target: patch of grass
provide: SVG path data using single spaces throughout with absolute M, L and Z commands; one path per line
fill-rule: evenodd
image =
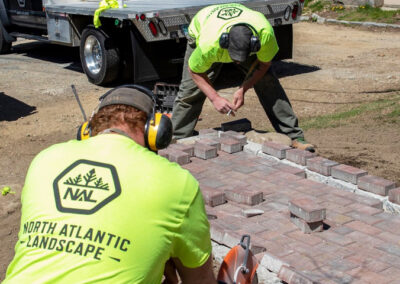
M 312 2 L 310 1 L 309 5 L 308 3 L 308 8 L 313 12 L 317 12 L 323 10 L 325 8 L 326 4 L 325 2 L 321 1 Z
M 387 117 L 392 118 L 400 118 L 400 106 L 396 106 L 399 107 L 391 112 L 392 113 L 387 114 Z
M 321 0 L 305 0 L 304 13 L 312 13 L 319 12 L 328 17 L 340 20 L 355 21 L 365 22 L 366 21 L 375 22 L 390 23 L 400 23 L 400 10 L 389 10 L 389 11 L 367 5 L 363 6 L 359 6 L 358 8 L 346 7 L 339 3 L 340 2 Z
M 348 10 L 342 15 L 338 16 L 338 20 L 359 21 L 365 21 L 378 22 L 393 23 L 399 20 L 400 16 L 400 10 L 386 11 L 379 8 L 372 7 L 368 5 L 364 6 L 361 6 L 355 9 Z
M 393 123 L 400 123 L 400 93 L 390 98 L 381 99 L 371 102 L 367 102 L 349 110 L 339 112 L 332 114 L 319 116 L 315 117 L 305 118 L 302 119 L 301 127 L 305 130 L 311 129 L 332 128 L 349 124 L 360 116 L 368 114 L 368 116 L 380 119 L 384 122 Z

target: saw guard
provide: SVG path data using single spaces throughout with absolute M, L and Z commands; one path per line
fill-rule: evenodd
M 259 281 L 253 283 L 253 280 L 256 281 L 256 271 L 258 267 L 258 262 L 256 258 L 248 248 L 248 246 L 243 247 L 242 240 L 241 243 L 231 249 L 225 257 L 221 265 L 218 275 L 217 279 L 219 283 L 234 284 L 253 284 Z M 248 251 L 247 261 L 244 266 L 244 262 L 246 257 L 246 248 Z M 243 269 L 247 271 L 247 273 L 243 273 Z

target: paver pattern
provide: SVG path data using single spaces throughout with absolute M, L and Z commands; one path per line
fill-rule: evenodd
M 205 200 L 211 228 L 211 237 L 216 242 L 231 247 L 236 245 L 242 234 L 251 234 L 252 249 L 263 266 L 277 273 L 279 278 L 288 283 L 400 283 L 400 216 L 383 212 L 381 200 L 360 195 L 318 182 L 306 178 L 305 170 L 282 163 L 279 159 L 288 154 L 291 159 L 302 165 L 307 165 L 324 175 L 333 175 L 353 184 L 364 180 L 363 188 L 381 195 L 389 195 L 394 202 L 398 201 L 399 189 L 394 189 L 395 184 L 377 177 L 368 176 L 365 171 L 324 159 L 310 153 L 268 143 L 262 146 L 263 152 L 276 154 L 277 160 L 268 159 L 243 151 L 236 152 L 217 150 L 217 156 L 208 156 L 201 152 L 198 157 L 190 157 L 190 163 L 182 162 L 182 167 L 190 171 L 199 181 Z M 290 219 L 289 204 L 291 200 L 306 200 L 313 203 L 313 207 L 326 209 L 326 217 L 323 221 L 323 231 L 304 234 Z M 205 139 L 204 145 L 210 147 L 210 140 L 219 142 L 219 138 L 211 131 L 203 131 L 195 145 L 201 144 L 202 134 Z M 235 138 L 235 134 L 231 131 L 222 137 Z M 243 137 L 238 134 L 237 138 L 241 145 L 245 144 Z M 253 208 L 256 214 L 250 214 Z

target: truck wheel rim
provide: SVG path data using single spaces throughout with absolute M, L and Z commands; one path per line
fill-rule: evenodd
M 97 38 L 92 35 L 89 35 L 85 41 L 84 54 L 86 65 L 89 70 L 92 74 L 97 74 L 100 72 L 102 65 L 102 52 L 100 43 L 97 39 Z

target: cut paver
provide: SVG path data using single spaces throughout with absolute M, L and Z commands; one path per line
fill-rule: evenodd
M 214 147 L 216 147 L 218 151 L 220 150 L 221 146 L 219 139 L 219 138 L 212 139 L 210 138 L 201 138 L 201 139 L 196 141 L 195 144 L 197 144 L 199 143 Z
M 221 150 L 228 153 L 234 153 L 239 152 L 242 150 L 242 146 L 239 140 L 228 137 L 226 137 L 220 139 Z
M 390 190 L 395 188 L 396 186 L 394 182 L 375 176 L 371 175 L 365 175 L 358 178 L 358 182 L 357 184 L 359 189 L 360 189 L 373 193 L 383 196 L 387 196 L 389 191 Z
M 400 204 L 400 187 L 393 189 L 389 191 L 389 201 L 394 202 L 392 203 Z
M 174 149 L 188 153 L 190 157 L 193 157 L 194 155 L 194 144 L 181 144 L 173 143 L 175 144 L 171 144 L 167 149 L 171 149 L 170 148 Z
M 199 132 L 199 136 L 213 136 L 218 137 L 218 131 L 214 129 L 200 129 Z
M 208 205 L 212 207 L 220 205 L 225 203 L 226 202 L 225 195 L 223 192 L 218 191 L 213 188 L 207 187 L 208 186 L 203 186 L 200 188 L 205 202 Z
M 331 169 L 331 173 L 332 177 L 348 182 L 355 184 L 357 184 L 358 180 L 361 176 L 367 175 L 367 171 L 353 167 L 348 165 L 340 164 L 341 165 L 333 166 Z
M 262 144 L 262 152 L 273 156 L 279 159 L 285 159 L 286 157 L 286 151 L 293 148 L 290 147 L 285 145 L 275 143 L 273 142 L 267 141 Z
M 323 222 L 321 221 L 311 222 L 307 222 L 297 216 L 292 213 L 290 213 L 290 221 L 294 224 L 299 228 L 300 228 L 303 233 L 309 234 L 315 232 L 319 232 L 323 231 Z
M 291 149 L 286 151 L 286 159 L 295 163 L 305 166 L 306 164 L 307 159 L 309 159 L 317 156 L 317 154 L 315 153 L 310 153 L 312 152 L 296 149 Z
M 234 131 L 233 131 L 229 130 L 231 131 L 221 132 L 220 133 L 220 137 L 223 138 L 231 138 L 235 139 L 239 141 L 242 147 L 247 144 L 247 138 L 246 136 Z
M 194 149 L 194 155 L 197 157 L 205 160 L 217 157 L 217 149 L 218 148 L 207 145 L 199 143 L 196 143 Z
M 231 200 L 240 203 L 251 205 L 255 205 L 261 203 L 263 200 L 263 193 L 260 191 L 251 191 L 244 188 L 238 188 L 234 189 L 225 189 L 225 195 L 228 200 Z
M 264 211 L 260 209 L 253 209 L 249 208 L 251 209 L 242 209 L 242 214 L 247 218 L 249 218 L 255 216 L 264 214 Z
M 284 262 L 279 258 L 270 253 L 266 252 L 263 256 L 260 262 L 261 265 L 266 267 L 269 270 L 275 273 L 279 273 L 280 270 L 283 265 L 288 266 L 290 265 Z
M 169 161 L 178 163 L 180 165 L 184 165 L 190 163 L 190 156 L 188 153 L 178 150 L 174 149 L 170 148 L 172 149 L 167 149 L 166 153 L 163 153 L 167 155 Z
M 326 176 L 330 176 L 331 174 L 331 169 L 333 166 L 340 165 L 337 162 L 326 159 L 322 157 L 316 157 L 308 159 L 307 158 L 306 164 L 307 168 L 312 171 L 314 171 L 321 174 Z
M 326 217 L 326 209 L 321 207 L 321 206 L 314 201 L 310 199 L 306 199 L 304 198 L 302 199 L 298 199 L 290 200 L 289 203 L 289 211 L 293 214 L 297 216 L 307 222 L 312 222 L 323 221 Z

